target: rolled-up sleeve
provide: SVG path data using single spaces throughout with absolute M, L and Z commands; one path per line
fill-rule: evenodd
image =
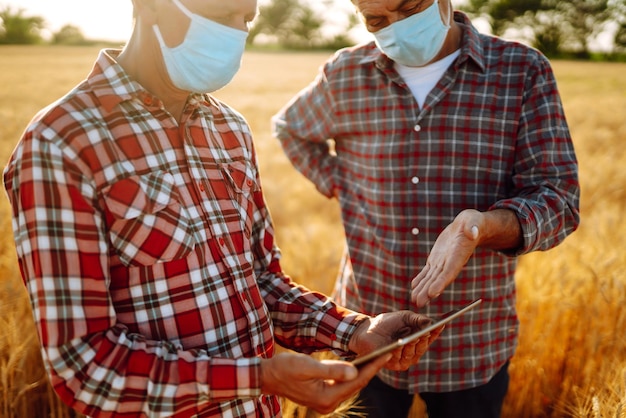
M 547 61 L 539 56 L 536 63 L 528 75 L 523 106 L 516 145 L 516 156 L 513 177 L 513 197 L 496 202 L 491 209 L 511 209 L 517 214 L 522 229 L 524 244 L 511 255 L 519 255 L 538 250 L 547 250 L 556 246 L 577 228 L 580 220 L 579 207 L 580 192 L 577 160 L 553 73 Z
M 273 131 L 274 136 L 279 139 L 286 154 L 297 170 L 312 182 L 322 194 L 328 197 L 333 197 L 334 183 L 333 179 L 336 160 L 328 140 L 333 138 L 332 129 L 334 125 L 333 116 L 334 102 L 333 97 L 329 92 L 324 68 L 312 84 L 291 101 L 272 119 Z

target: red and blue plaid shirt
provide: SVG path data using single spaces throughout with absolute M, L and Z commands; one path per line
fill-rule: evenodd
M 438 235 L 463 209 L 509 209 L 518 214 L 524 245 L 509 255 L 479 247 L 458 278 L 422 312 L 433 317 L 481 297 L 483 305 L 451 323 L 415 368 L 399 373 L 383 370 L 380 375 L 388 384 L 415 392 L 460 390 L 486 383 L 514 353 L 518 333 L 514 276 L 518 254 L 555 247 L 579 225 L 579 191 L 577 162 L 553 74 L 548 61 L 534 49 L 478 33 L 464 14 L 454 14 L 463 31 L 460 54 L 428 96 L 421 109 L 404 81 L 394 69 L 394 64 L 371 43 L 340 51 L 325 64 L 316 80 L 289 103 L 274 119 L 275 132 L 291 162 L 327 196 L 338 194 L 349 252 L 337 284 L 337 302 L 369 314 L 415 308 L 410 299 L 410 282 L 422 268 Z
M 102 51 L 89 78 L 63 98 L 40 113 L 29 126 L 5 170 L 5 184 L 13 209 L 13 224 L 20 268 L 29 293 L 52 385 L 64 401 L 88 416 L 227 416 L 236 417 L 279 416 L 278 398 L 260 394 L 260 359 L 274 354 L 275 342 L 301 352 L 331 348 L 345 353 L 349 337 L 363 316 L 339 308 L 326 297 L 295 285 L 281 271 L 270 218 L 263 199 L 249 127 L 240 114 L 209 96 L 191 95 L 180 124 L 165 110 L 161 102 L 128 77 L 115 61 L 116 51 Z

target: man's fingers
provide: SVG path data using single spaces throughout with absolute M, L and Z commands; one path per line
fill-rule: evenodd
M 431 299 L 438 296 L 444 289 L 439 290 L 433 287 L 437 278 L 435 274 L 435 270 L 431 268 L 423 278 L 418 282 L 411 292 L 412 298 L 415 302 L 418 307 L 422 307 L 428 304 Z M 436 289 L 439 292 L 435 292 Z
M 359 367 L 359 375 L 358 380 L 362 380 L 364 387 L 384 365 L 391 361 L 393 357 L 393 353 L 387 353 L 370 361 Z
M 442 333 L 446 326 L 447 325 L 442 325 L 442 326 L 434 330 L 429 334 L 428 343 L 427 348 L 429 344 L 430 344 L 436 339 L 438 338 L 441 333 Z
M 428 301 L 428 298 L 423 298 L 429 285 L 431 268 L 427 264 L 422 271 L 414 278 L 411 284 L 412 288 L 411 294 L 413 299 L 419 307 L 425 306 Z
M 439 297 L 445 289 L 446 285 L 446 278 L 443 276 L 438 276 L 431 282 L 428 288 L 427 294 L 429 299 L 433 299 Z
M 417 363 L 426 351 L 428 349 L 429 339 L 429 335 L 425 335 L 417 340 L 393 351 L 393 355 L 389 362 L 384 366 L 388 369 L 398 371 L 406 370 L 411 366 Z

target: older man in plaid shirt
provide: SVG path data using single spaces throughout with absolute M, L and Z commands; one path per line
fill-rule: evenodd
M 405 372 L 382 371 L 361 394 L 362 402 L 369 407 L 369 417 L 406 417 L 414 393 L 423 395 L 430 417 L 498 418 L 508 385 L 507 365 L 514 353 L 518 334 L 514 276 L 518 255 L 554 247 L 576 228 L 579 221 L 579 190 L 577 162 L 551 66 L 539 52 L 522 45 L 478 33 L 464 14 L 453 11 L 450 0 L 354 0 L 368 30 L 373 34 L 375 41 L 340 51 L 326 63 L 316 80 L 296 97 L 275 117 L 275 133 L 293 164 L 326 196 L 339 198 L 348 248 L 336 289 L 337 299 L 346 306 L 372 314 L 404 309 L 417 309 L 434 316 L 478 298 L 484 299 L 481 308 L 450 324 L 446 333 L 430 349 L 420 363 Z

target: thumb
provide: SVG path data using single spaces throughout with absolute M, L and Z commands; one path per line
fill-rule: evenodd
M 346 381 L 355 379 L 358 376 L 358 372 L 357 368 L 348 362 L 337 360 L 321 360 L 319 363 L 319 371 L 320 375 L 316 377 L 326 380 Z
M 403 321 L 406 325 L 412 329 L 421 329 L 431 324 L 432 323 L 432 319 L 425 315 L 420 314 L 410 311 L 402 311 L 403 315 Z

